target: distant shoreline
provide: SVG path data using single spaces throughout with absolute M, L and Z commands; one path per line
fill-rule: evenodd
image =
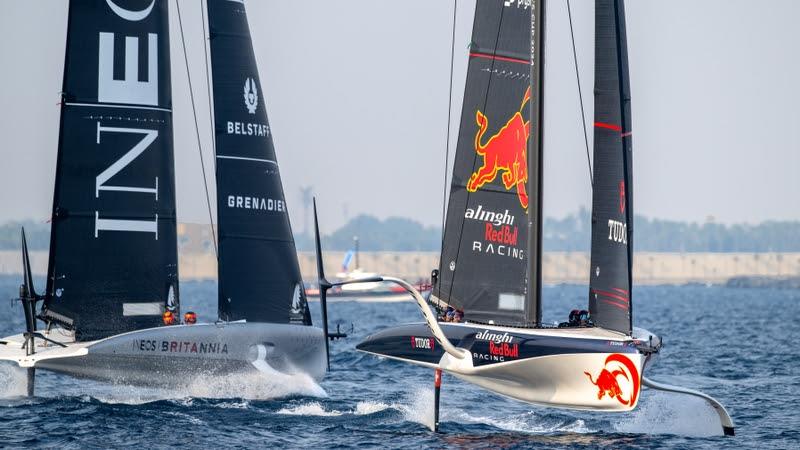
M 800 252 L 794 253 L 663 253 L 639 252 L 634 255 L 634 280 L 637 285 L 672 285 L 703 284 L 724 285 L 732 287 L 777 287 L 800 288 Z M 358 257 L 363 270 L 401 277 L 413 281 L 429 278 L 431 270 L 438 267 L 438 252 L 361 252 Z M 543 280 L 545 284 L 587 284 L 589 275 L 589 254 L 585 252 L 546 252 L 543 256 Z M 217 275 L 217 262 L 213 252 L 192 252 L 182 251 L 179 256 L 179 272 L 182 280 L 214 280 Z M 0 252 L 0 274 L 17 275 L 21 273 L 20 251 L 4 250 Z M 317 275 L 314 252 L 298 252 L 303 279 L 315 280 Z M 45 276 L 47 268 L 48 254 L 44 251 L 31 251 L 32 270 L 36 276 Z M 327 274 L 334 274 L 340 271 L 345 252 L 326 252 L 324 264 Z

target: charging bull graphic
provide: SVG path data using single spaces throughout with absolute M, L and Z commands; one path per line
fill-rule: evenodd
M 488 126 L 488 118 L 480 111 L 476 111 L 476 121 L 479 128 L 475 138 L 475 151 L 483 157 L 483 165 L 471 176 L 467 186 L 468 192 L 475 192 L 485 184 L 493 182 L 499 172 L 503 170 L 502 179 L 505 190 L 511 190 L 515 185 L 522 209 L 528 210 L 528 196 L 526 190 L 526 183 L 528 178 L 527 155 L 528 140 L 530 133 L 530 121 L 524 121 L 523 110 L 531 95 L 530 86 L 525 93 L 520 108 L 495 135 L 491 136 L 485 144 L 481 143 Z
M 622 405 L 631 407 L 635 406 L 640 388 L 640 378 L 635 364 L 626 356 L 619 354 L 612 354 L 607 357 L 604 367 L 594 380 L 589 372 L 584 372 L 589 379 L 598 389 L 597 399 L 601 400 L 606 394 L 611 398 L 616 398 Z M 632 392 L 624 392 L 619 383 L 620 377 L 626 381 L 632 386 Z

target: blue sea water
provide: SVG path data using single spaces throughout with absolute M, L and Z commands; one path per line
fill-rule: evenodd
M 792 290 L 730 289 L 718 287 L 637 287 L 634 293 L 635 323 L 664 337 L 663 353 L 647 375 L 656 380 L 702 390 L 724 402 L 737 424 L 737 437 L 720 437 L 715 413 L 701 401 L 681 395 L 644 391 L 637 409 L 629 413 L 592 413 L 540 408 L 500 397 L 446 375 L 443 379 L 441 433 L 429 432 L 433 406 L 433 372 L 427 369 L 356 353 L 354 346 L 367 335 L 389 325 L 420 320 L 419 310 L 412 302 L 390 303 L 337 302 L 329 304 L 331 323 L 355 327 L 349 339 L 332 344 L 332 372 L 319 384 L 303 376 L 276 381 L 267 379 L 209 379 L 189 390 L 173 391 L 106 385 L 39 371 L 37 375 L 37 394 L 32 400 L 21 396 L 24 392 L 24 374 L 8 365 L 0 365 L 0 447 L 34 446 L 68 448 L 115 447 L 163 448 L 184 445 L 193 447 L 320 448 L 690 448 L 798 448 L 800 444 L 800 326 L 794 315 L 800 305 L 800 292 Z M 570 309 L 584 305 L 587 288 L 579 286 L 545 287 L 544 318 L 549 321 L 563 320 Z M 216 284 L 212 282 L 186 282 L 181 289 L 183 308 L 196 310 L 202 318 L 211 318 L 216 309 Z M 0 334 L 18 332 L 23 325 L 21 308 L 0 301 Z M 0 300 L 16 296 L 18 281 L 16 277 L 1 277 Z M 315 321 L 319 323 L 319 303 L 311 302 Z

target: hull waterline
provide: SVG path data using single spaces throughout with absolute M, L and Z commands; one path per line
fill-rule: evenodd
M 21 367 L 39 368 L 78 377 L 114 383 L 153 387 L 171 387 L 188 385 L 201 376 L 222 376 L 245 373 L 263 373 L 306 374 L 317 381 L 322 379 L 326 370 L 326 362 L 323 331 L 319 328 L 297 325 L 258 323 L 221 323 L 162 327 L 135 331 L 92 342 L 67 342 L 64 348 L 37 340 L 37 353 L 26 357 L 21 334 L 3 339 L 4 345 L 0 346 L 0 359 L 15 362 Z M 55 338 L 59 335 L 55 331 L 47 337 Z

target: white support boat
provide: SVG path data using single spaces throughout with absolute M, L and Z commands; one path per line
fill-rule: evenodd
M 168 2 L 163 0 L 144 1 L 143 9 L 129 10 L 112 0 L 82 1 L 70 1 L 59 145 L 46 291 L 39 296 L 34 289 L 23 230 L 22 247 L 25 276 L 20 295 L 26 315 L 26 332 L 0 339 L 0 358 L 28 369 L 28 394 L 33 395 L 35 369 L 45 369 L 77 377 L 157 387 L 188 383 L 197 376 L 245 371 L 304 373 L 319 381 L 326 373 L 327 323 L 322 330 L 312 326 L 291 230 L 243 1 L 210 0 L 206 3 L 210 30 L 209 49 L 213 79 L 216 151 L 217 213 L 219 228 L 219 319 L 196 325 L 190 312 L 181 325 L 176 228 L 175 177 L 172 135 Z
M 544 0 L 511 1 L 488 0 L 477 2 L 469 55 L 469 64 L 440 265 L 431 296 L 427 301 L 411 285 L 396 279 L 375 277 L 398 282 L 412 293 L 426 321 L 388 328 L 370 336 L 356 347 L 361 351 L 435 369 L 435 430 L 438 426 L 439 392 L 442 371 L 489 390 L 521 401 L 551 407 L 614 412 L 632 410 L 637 406 L 642 386 L 701 397 L 718 411 L 723 434 L 733 435 L 734 425 L 722 404 L 703 393 L 653 382 L 643 375 L 661 347 L 661 340 L 649 332 L 632 327 L 632 142 L 629 76 L 623 0 L 596 0 L 594 154 L 591 271 L 587 311 L 573 311 L 569 321 L 557 327 L 543 327 L 541 313 L 541 268 L 544 59 Z

